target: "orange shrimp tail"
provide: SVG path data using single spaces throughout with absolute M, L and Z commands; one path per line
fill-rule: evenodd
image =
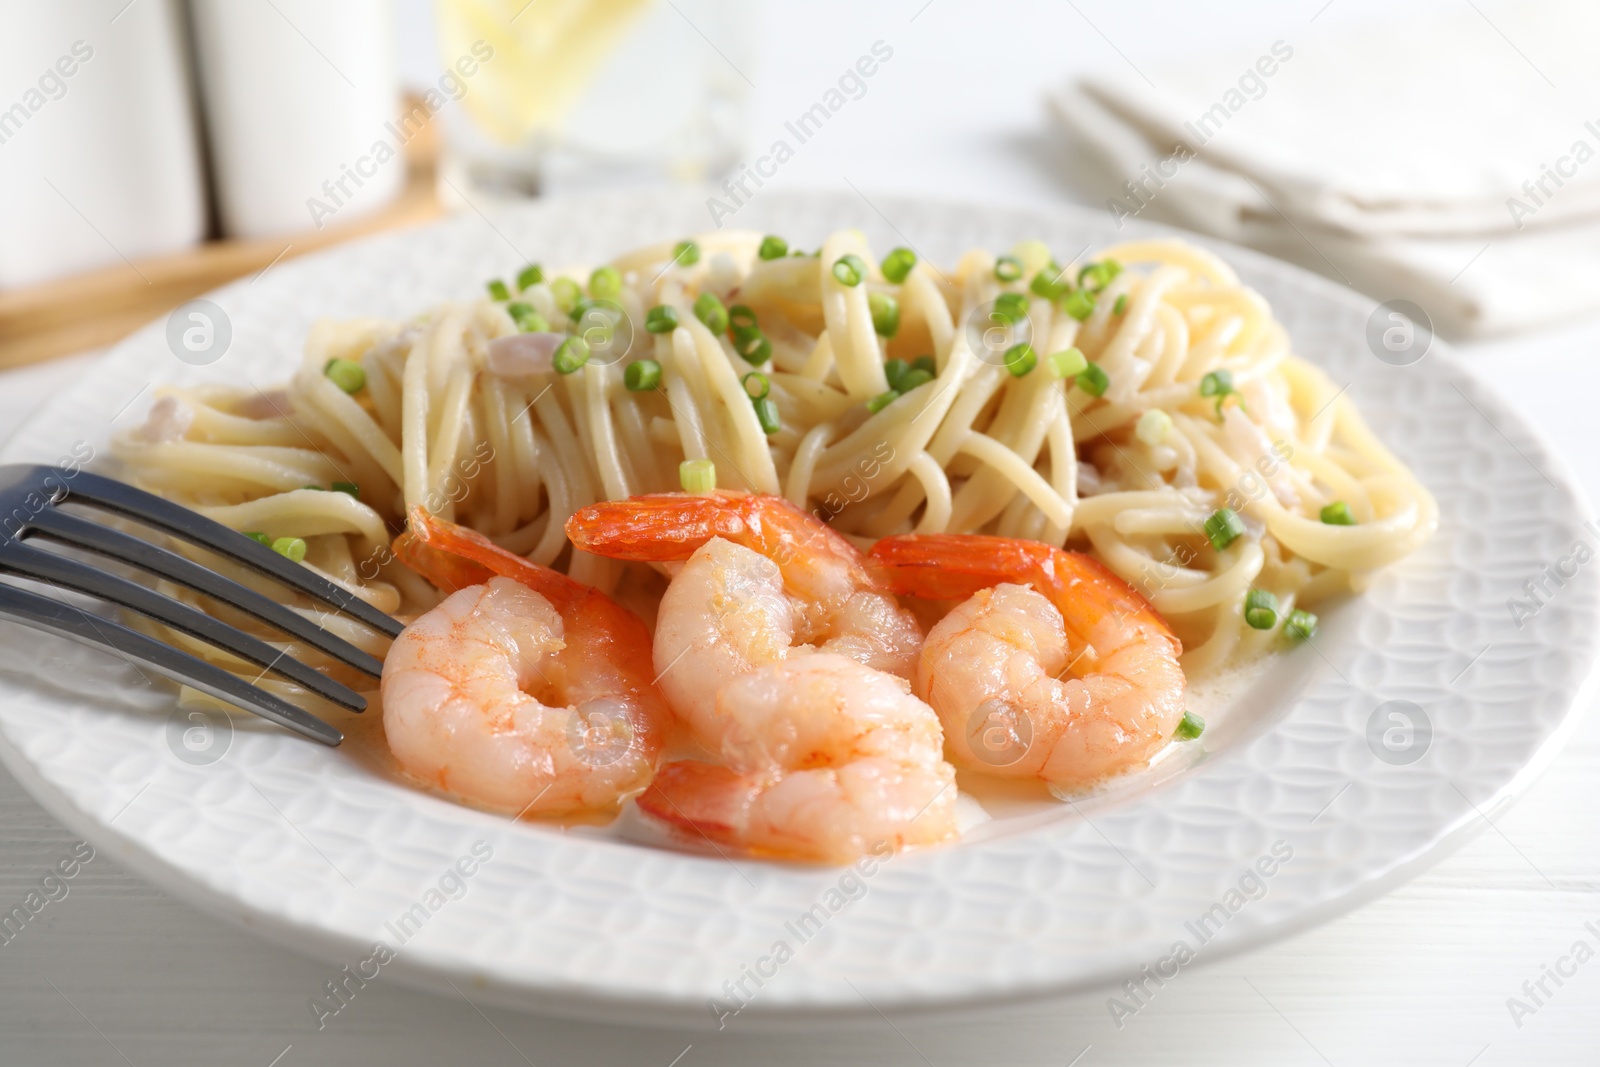
M 434 516 L 417 506 L 409 514 L 408 529 L 394 541 L 393 550 L 401 562 L 447 593 L 482 583 L 497 575 L 513 579 L 544 595 L 559 607 L 572 603 L 590 591 L 586 586 L 558 572 L 530 561 L 496 545 L 482 534 Z
M 1067 554 L 1039 542 L 983 535 L 953 534 L 913 534 L 884 538 L 876 543 L 869 554 L 869 565 L 896 594 L 941 600 L 965 599 L 980 590 L 1004 582 L 1029 582 L 1051 571 L 1052 553 Z
M 849 540 L 780 496 L 726 492 L 709 494 L 646 494 L 619 501 L 597 503 L 577 511 L 565 526 L 569 538 L 578 549 L 615 559 L 654 562 L 687 560 L 695 551 L 717 536 L 781 561 L 799 555 L 829 554 L 858 565 L 862 554 Z
M 692 760 L 684 760 L 663 765 L 649 787 L 636 800 L 640 810 L 677 828 L 693 832 L 717 842 L 736 843 L 744 813 L 750 804 L 755 787 L 750 780 L 723 766 Z
M 911 535 L 882 538 L 869 553 L 869 565 L 896 594 L 941 600 L 965 599 L 978 591 L 1005 582 L 1032 585 L 1069 616 L 1078 614 L 1068 610 L 1072 602 L 1095 604 L 1100 613 L 1129 617 L 1171 638 L 1170 627 L 1143 595 L 1093 557 L 1029 540 L 970 534 Z

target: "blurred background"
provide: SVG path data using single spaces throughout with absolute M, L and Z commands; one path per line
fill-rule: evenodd
M 1600 29 L 1600 6 L 1573 0 L 1508 3 L 1414 0 L 1402 7 L 1365 0 L 1233 0 L 1197 8 L 1179 3 L 1015 2 L 993 7 L 960 0 L 791 4 L 701 0 L 90 0 L 50 4 L 0 2 L 0 365 L 15 365 L 106 343 L 218 283 L 353 236 L 521 199 L 606 187 L 678 183 L 706 188 L 709 225 L 737 225 L 737 207 L 770 188 L 829 187 L 1013 203 L 1078 202 L 1112 218 L 1167 221 L 1263 249 L 1383 299 L 1410 299 L 1455 339 L 1510 335 L 1579 319 L 1600 309 L 1600 80 L 1587 52 Z
M 739 208 L 773 189 L 816 188 L 1027 206 L 1077 204 L 1114 222 L 1161 221 L 1260 248 L 1381 300 L 1407 299 L 1549 434 L 1596 492 L 1600 452 L 1588 396 L 1600 327 L 1600 5 L 1590 0 L 1012 0 L 811 0 L 0 0 L 0 437 L 49 394 L 91 370 L 94 353 L 201 292 L 360 235 L 597 188 L 683 184 L 704 191 L 707 227 L 739 225 Z M 1595 920 L 1600 734 L 1593 715 L 1535 790 L 1459 853 L 1378 903 L 1278 945 L 1206 968 L 1123 1031 L 1109 1024 L 1103 997 L 772 1039 L 758 1033 L 698 1036 L 526 1018 L 381 984 L 335 1033 L 311 1031 L 302 995 L 325 977 L 318 964 L 199 914 L 100 858 L 36 935 L 0 953 L 0 1062 L 491 1063 L 971 1063 L 1595 1063 L 1597 968 L 1532 1020 L 1508 1019 L 1504 1002 Z M 0 885 L 11 900 L 71 838 L 0 771 Z

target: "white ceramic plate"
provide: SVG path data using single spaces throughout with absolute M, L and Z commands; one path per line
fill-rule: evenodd
M 213 762 L 186 762 L 174 694 L 113 658 L 10 626 L 0 636 L 0 758 L 67 825 L 165 889 L 331 963 L 447 991 L 447 980 L 489 1002 L 606 1019 L 716 1025 L 711 998 L 735 1006 L 729 983 L 751 995 L 730 1026 L 776 1025 L 1041 996 L 1183 967 L 1302 929 L 1391 888 L 1485 825 L 1485 815 L 1529 784 L 1561 744 L 1596 660 L 1600 590 L 1572 546 L 1597 543 L 1578 489 L 1533 429 L 1439 346 L 1404 368 L 1379 361 L 1366 342 L 1373 303 L 1298 270 L 1236 249 L 1222 250 L 1286 323 L 1296 348 L 1348 387 L 1375 430 L 1438 496 L 1440 531 L 1418 554 L 1380 575 L 1368 594 L 1327 613 L 1315 645 L 1291 652 L 1235 702 L 1186 756 L 1098 798 L 992 822 L 961 844 L 890 859 L 866 875 L 684 854 L 491 817 L 394 784 L 358 759 L 242 718 Z M 189 367 L 168 351 L 164 321 L 147 326 L 22 428 L 0 460 L 57 460 L 141 418 L 152 382 L 251 381 L 263 386 L 288 376 L 309 323 L 320 316 L 407 316 L 444 298 L 465 297 L 530 260 L 577 263 L 709 227 L 701 198 L 667 193 L 550 202 L 486 221 L 475 215 L 289 262 L 210 295 L 232 321 L 232 348 L 213 366 Z M 1063 253 L 1158 231 L 1083 212 L 1036 213 L 847 196 L 763 194 L 732 221 L 812 247 L 839 225 L 861 226 L 880 250 L 906 242 L 940 263 L 976 243 L 999 249 L 1038 236 Z M 1553 565 L 1577 572 L 1519 627 L 1506 604 Z

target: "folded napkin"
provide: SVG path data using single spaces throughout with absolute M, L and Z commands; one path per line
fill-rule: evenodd
M 1441 331 L 1463 337 L 1506 333 L 1600 311 L 1600 68 L 1590 54 L 1600 35 L 1600 6 L 1588 0 L 1528 0 L 1502 7 L 1480 0 L 1452 9 L 1339 27 L 1316 25 L 1250 50 L 1098 72 L 1050 96 L 1051 111 L 1062 128 L 1102 164 L 1108 214 L 1171 221 L 1294 260 L 1382 299 L 1405 298 L 1421 305 Z

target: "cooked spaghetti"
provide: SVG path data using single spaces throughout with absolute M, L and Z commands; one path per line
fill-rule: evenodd
M 986 532 L 1087 549 L 1148 597 L 1182 639 L 1191 677 L 1311 633 L 1317 602 L 1362 587 L 1369 573 L 1414 551 L 1437 523 L 1432 497 L 1369 431 L 1342 390 L 1289 351 L 1289 339 L 1262 299 L 1211 253 L 1173 240 L 1123 244 L 1062 268 L 1040 242 L 1025 242 L 1004 256 L 973 249 L 946 271 L 902 248 L 876 263 L 858 231 L 834 232 L 815 254 L 790 253 L 777 238 L 727 231 L 639 248 L 594 271 L 550 273 L 531 266 L 477 300 L 442 305 L 410 321 L 319 322 L 308 336 L 301 368 L 281 390 L 214 387 L 164 390 L 145 424 L 116 443 L 126 476 L 292 553 L 386 611 L 407 615 L 431 606 L 437 594 L 390 556 L 387 547 L 414 505 L 478 530 L 504 547 L 609 591 L 631 566 L 571 551 L 563 530 L 568 516 L 589 502 L 680 488 L 681 464 L 700 475 L 711 465 L 717 486 L 784 495 L 863 544 L 899 532 Z

